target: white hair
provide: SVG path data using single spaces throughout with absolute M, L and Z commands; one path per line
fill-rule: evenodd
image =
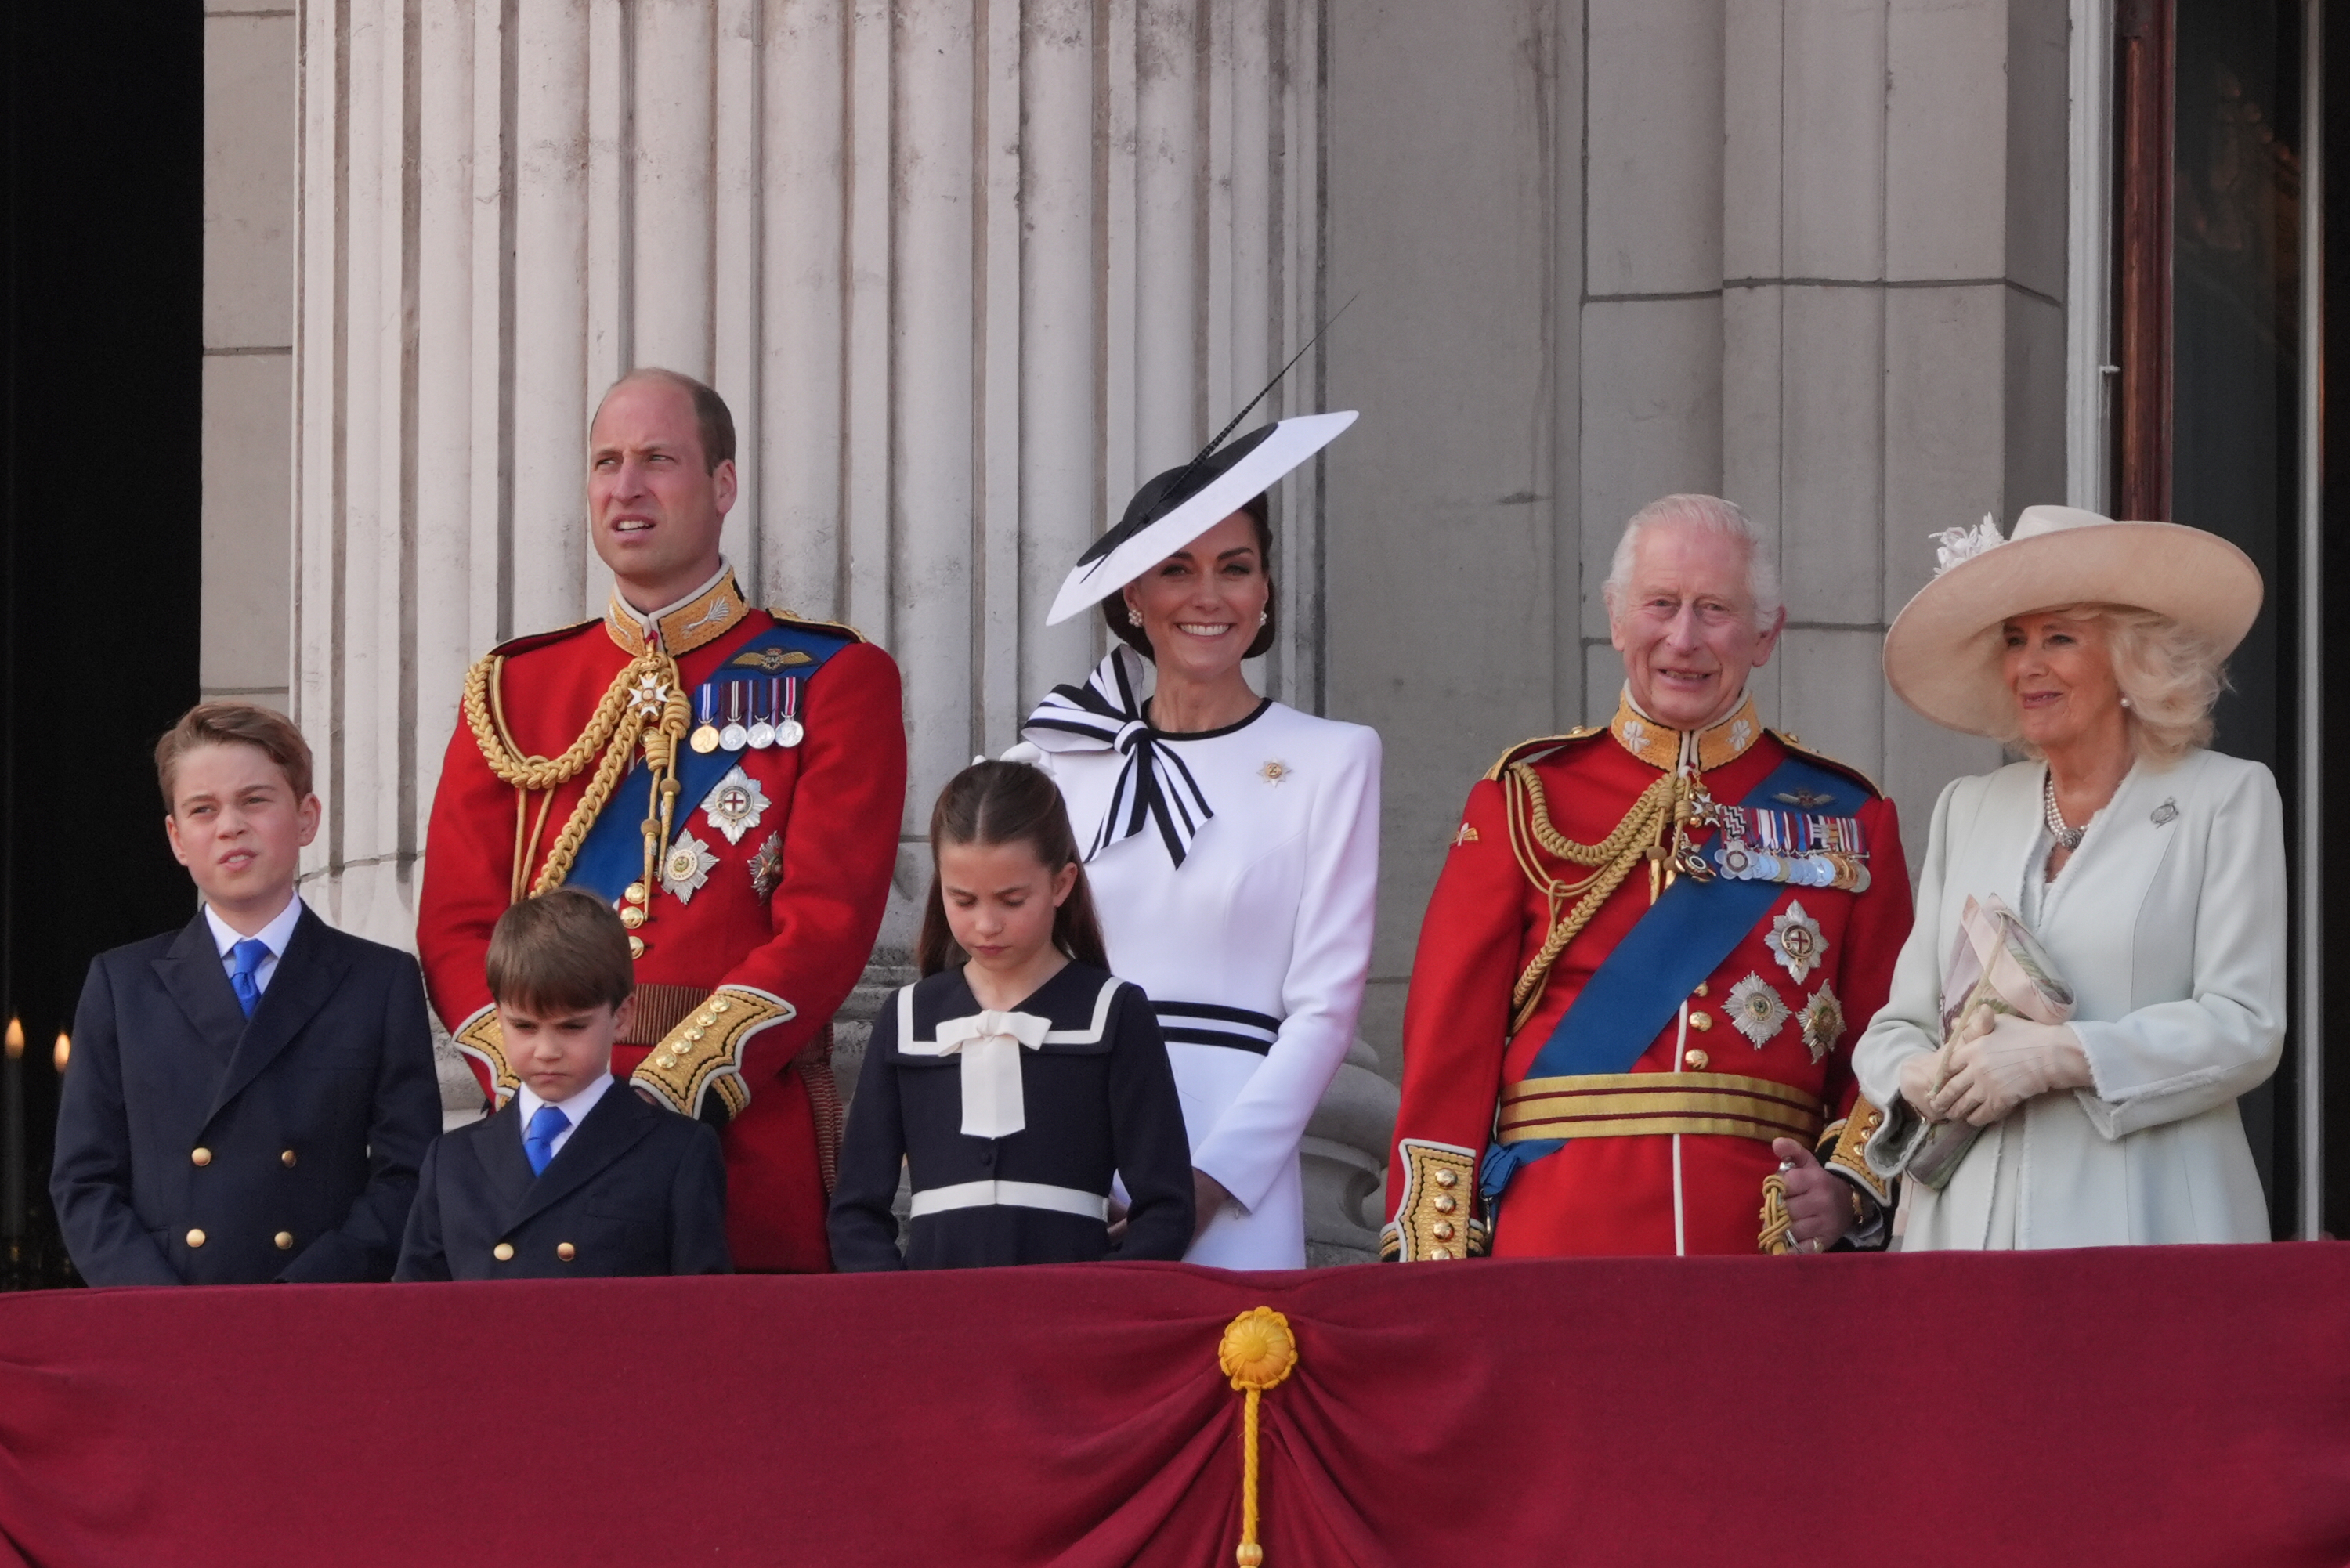
M 1660 524 L 1693 524 L 1742 545 L 1746 558 L 1749 593 L 1756 629 L 1766 629 L 1783 607 L 1782 592 L 1776 563 L 1761 531 L 1738 505 L 1720 497 L 1697 493 L 1669 494 L 1643 507 L 1629 519 L 1616 547 L 1602 592 L 1611 618 L 1622 596 L 1629 587 L 1638 541 L 1648 528 Z

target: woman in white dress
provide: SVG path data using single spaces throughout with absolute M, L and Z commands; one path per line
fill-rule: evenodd
M 2065 507 L 2031 507 L 2004 541 L 1991 523 L 1943 535 L 1942 570 L 1904 609 L 1887 637 L 1887 680 L 1910 707 L 1950 729 L 2001 737 L 2030 759 L 1948 785 L 1938 803 L 1920 876 L 1916 924 L 1898 961 L 1889 1001 L 1856 1045 L 1854 1068 L 1872 1102 L 1897 1108 L 1869 1147 L 1881 1169 L 1898 1160 L 1919 1117 L 1983 1127 L 1940 1189 L 1907 1181 L 1899 1245 L 1906 1250 L 2027 1248 L 2267 1240 L 2271 1228 L 2236 1101 L 2274 1071 L 2283 1034 L 2287 947 L 2281 801 L 2266 768 L 2207 750 L 2223 659 L 2248 630 L 2262 597 L 2258 569 L 2232 545 L 2196 529 L 2163 523 L 2120 523 Z M 2075 1001 L 2069 1023 L 2049 1024 L 1978 1009 L 1942 1030 L 1944 977 L 1968 898 L 2002 898 L 2033 930 Z
M 1378 868 L 1380 744 L 1374 730 L 1312 716 L 1262 697 L 1249 686 L 1241 660 L 1271 646 L 1274 631 L 1265 491 L 1353 421 L 1351 412 L 1281 421 L 1153 479 L 1071 574 L 1052 612 L 1055 622 L 1099 602 L 1118 644 L 1083 686 L 1061 686 L 1033 713 L 1013 754 L 1046 769 L 1058 782 L 1081 841 L 1113 971 L 1150 996 L 1167 1042 L 1191 1142 L 1199 1228 L 1187 1260 L 1232 1269 L 1297 1268 L 1305 1262 L 1299 1141 L 1353 1038 L 1369 961 Z

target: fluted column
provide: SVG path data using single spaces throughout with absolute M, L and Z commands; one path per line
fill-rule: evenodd
M 304 5 L 296 711 L 320 749 L 332 826 L 311 853 L 309 890 L 348 925 L 393 941 L 406 938 L 430 799 L 464 664 L 500 639 L 594 614 L 608 583 L 588 544 L 581 499 L 586 424 L 599 389 L 632 364 L 663 364 L 713 381 L 737 412 L 743 484 L 726 545 L 757 594 L 806 613 L 854 620 L 904 666 L 914 754 L 909 836 L 938 786 L 975 751 L 1007 744 L 1025 705 L 1097 656 L 1090 624 L 1045 629 L 1041 612 L 1068 563 L 1147 473 L 1183 459 L 1311 328 L 1318 314 L 1316 0 L 348 0 Z M 1282 516 L 1285 644 L 1269 662 L 1274 688 L 1313 705 L 1315 506 Z M 1268 411 L 1313 402 L 1318 367 L 1309 359 Z

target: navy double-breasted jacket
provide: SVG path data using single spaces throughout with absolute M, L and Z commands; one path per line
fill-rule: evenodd
M 450 1133 L 428 1154 L 396 1276 L 405 1281 L 635 1276 L 731 1272 L 725 1232 L 724 1169 L 719 1134 L 706 1124 L 648 1104 L 625 1084 L 607 1089 L 541 1172 L 534 1174 L 525 1151 L 519 1096 L 488 1118 Z
M 203 913 L 180 930 L 105 952 L 92 961 L 75 1018 L 74 1050 L 61 1094 L 50 1191 L 74 1264 L 91 1285 L 368 1281 L 390 1277 L 422 1158 L 442 1121 L 419 966 L 408 954 L 335 929 L 306 908 L 250 1020 L 240 1008 Z

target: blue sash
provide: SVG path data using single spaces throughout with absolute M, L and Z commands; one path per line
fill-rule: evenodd
M 566 882 L 615 901 L 643 875 L 645 825 L 651 785 L 641 751 L 585 836 Z M 807 680 L 847 643 L 838 633 L 782 622 L 745 641 L 723 662 L 710 681 L 719 688 L 717 711 L 726 713 L 728 684 L 765 680 L 781 672 L 801 681 L 801 716 L 806 722 Z M 680 826 L 745 753 L 719 750 L 702 754 L 681 743 L 679 749 L 680 808 L 675 826 Z M 791 660 L 770 667 L 758 657 L 771 650 Z
M 1773 907 L 1788 885 L 1778 881 L 1738 880 L 1721 876 L 1704 883 L 1685 876 L 1677 879 L 1598 966 L 1528 1067 L 1525 1079 L 1628 1073 L 1700 981 L 1712 972 Z M 1832 815 L 1855 816 L 1870 797 L 1859 784 L 1791 754 L 1738 805 L 1750 808 L 1769 807 L 1781 794 L 1808 796 L 1805 810 Z M 1564 1139 L 1532 1139 L 1488 1146 L 1479 1180 L 1490 1210 L 1519 1168 L 1556 1152 Z

